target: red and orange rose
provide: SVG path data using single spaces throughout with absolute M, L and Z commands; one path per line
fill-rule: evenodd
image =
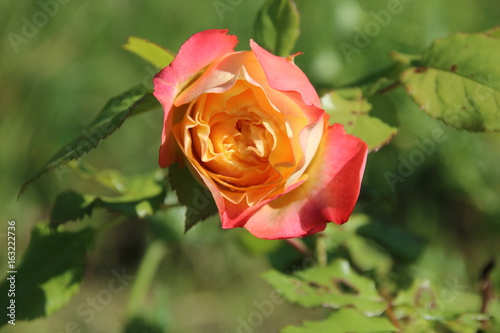
M 302 237 L 324 230 L 327 222 L 343 223 L 348 220 L 358 197 L 367 154 L 367 145 L 357 137 L 346 134 L 341 124 L 328 125 L 329 117 L 321 107 L 318 95 L 306 76 L 293 62 L 293 56 L 282 58 L 269 53 L 254 42 L 250 40 L 251 51 L 234 52 L 238 40 L 224 30 L 208 30 L 193 35 L 181 48 L 174 61 L 155 76 L 155 95 L 164 107 L 164 121 L 159 160 L 161 168 L 184 160 L 193 173 L 212 193 L 218 208 L 223 228 L 244 227 L 257 237 L 271 239 Z

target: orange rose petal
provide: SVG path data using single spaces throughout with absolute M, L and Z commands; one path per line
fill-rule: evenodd
M 170 65 L 158 73 L 153 80 L 155 88 L 154 95 L 160 102 L 164 109 L 164 118 L 162 135 L 159 158 L 159 165 L 164 168 L 172 164 L 175 159 L 175 144 L 171 134 L 172 118 L 171 110 L 174 99 L 181 89 L 183 84 L 216 59 L 226 54 L 234 51 L 234 48 L 238 42 L 236 36 L 227 35 L 228 30 L 207 30 L 194 35 L 185 42 L 180 49 L 177 55 Z
M 222 224 L 222 228 L 226 229 L 238 227 L 243 227 L 249 218 L 267 204 L 278 196 L 263 200 L 250 206 L 245 202 L 234 203 L 229 201 L 222 196 L 215 185 L 205 178 L 205 183 L 213 195 L 220 214 Z M 301 185 L 303 182 L 301 181 L 290 187 L 287 191 L 291 191 Z
M 321 109 L 321 104 L 317 93 L 305 74 L 292 62 L 284 58 L 272 54 L 265 50 L 252 40 L 251 39 L 250 45 L 265 73 L 267 80 L 272 88 L 281 91 L 294 91 L 300 93 L 302 99 L 306 105 L 313 105 Z M 286 78 L 284 81 L 283 77 L 286 73 Z
M 233 87 L 234 83 L 242 76 L 244 76 L 241 71 L 252 51 L 245 51 L 243 52 L 239 52 L 231 53 L 214 61 L 197 79 L 177 96 L 175 100 L 175 104 L 177 106 L 188 103 L 196 99 L 201 95 L 207 93 L 215 93 L 220 94 Z
M 297 189 L 288 192 L 252 213 L 243 224 L 241 221 L 238 225 L 242 225 L 257 237 L 268 239 L 276 239 L 307 236 L 323 230 L 330 221 L 340 224 L 347 221 L 358 197 L 367 155 L 367 145 L 358 138 L 345 133 L 342 125 L 336 124 L 328 128 L 327 134 L 322 142 L 321 147 L 306 173 L 309 175 L 309 179 Z
M 193 170 L 214 196 L 221 218 L 223 228 L 245 227 L 257 237 L 271 239 L 301 237 L 323 230 L 329 221 L 340 223 L 347 221 L 357 199 L 367 154 L 367 145 L 357 138 L 346 134 L 341 125 L 328 126 L 328 115 L 321 109 L 318 95 L 303 72 L 293 62 L 294 55 L 287 58 L 276 57 L 251 41 L 252 51 L 232 52 L 237 41 L 224 30 L 210 30 L 192 36 L 182 47 L 176 59 L 155 77 L 155 94 L 165 109 L 163 134 L 159 160 L 162 167 L 170 165 L 175 159 L 174 137 Z

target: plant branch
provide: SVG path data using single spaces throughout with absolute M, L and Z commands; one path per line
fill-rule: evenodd
M 156 240 L 150 243 L 142 260 L 137 273 L 128 302 L 127 311 L 130 317 L 136 314 L 142 308 L 144 299 L 151 285 L 158 267 L 166 252 L 166 248 L 162 241 Z
M 106 223 L 103 223 L 96 227 L 96 231 L 101 232 L 105 232 L 117 225 L 127 220 L 127 217 L 123 215 L 120 214 L 110 221 Z
M 326 238 L 324 233 L 321 232 L 317 234 L 316 245 L 316 256 L 320 267 L 326 267 L 327 263 L 327 253 Z
M 480 285 L 482 297 L 482 303 L 480 311 L 482 313 L 488 313 L 488 307 L 490 302 L 493 298 L 493 283 L 491 278 L 491 274 L 495 267 L 495 262 L 492 258 L 485 266 L 482 270 L 480 277 Z
M 393 90 L 401 85 L 401 81 L 398 80 L 387 86 L 376 91 L 377 94 L 385 94 Z
M 290 239 L 285 239 L 285 241 L 301 254 L 305 257 L 309 257 L 312 256 L 312 255 L 309 249 L 303 241 L 302 239 L 297 238 L 294 238 Z
M 399 322 L 394 314 L 391 301 L 387 303 L 386 312 L 389 319 L 395 327 L 397 327 L 400 331 L 402 330 L 401 326 Z

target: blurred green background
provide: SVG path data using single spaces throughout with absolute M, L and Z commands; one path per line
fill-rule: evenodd
M 17 220 L 17 250 L 18 259 L 28 244 L 30 231 L 35 223 L 46 220 L 56 194 L 70 188 L 90 190 L 94 184 L 83 182 L 70 172 L 51 173 L 34 183 L 18 201 L 17 193 L 22 182 L 38 170 L 50 156 L 79 133 L 94 117 L 107 100 L 139 82 L 150 82 L 153 74 L 144 62 L 121 48 L 128 36 L 144 37 L 175 52 L 190 35 L 205 29 L 226 28 L 240 39 L 239 50 L 247 49 L 255 15 L 263 2 L 246 0 L 136 1 L 119 0 L 97 1 L 5 1 L 0 2 L 1 59 L 0 64 L 0 129 L 2 146 L 0 152 L 0 245 L 5 248 L 7 219 Z M 472 291 L 477 290 L 478 275 L 483 266 L 500 252 L 500 136 L 496 134 L 475 134 L 449 129 L 421 112 L 400 89 L 389 94 L 398 112 L 400 132 L 389 145 L 370 155 L 358 210 L 384 222 L 398 225 L 427 240 L 427 251 L 415 266 L 416 274 L 444 281 L 458 279 Z M 298 0 L 302 33 L 294 51 L 305 53 L 295 60 L 317 87 L 342 87 L 382 68 L 390 62 L 389 50 L 417 54 L 435 39 L 457 32 L 479 32 L 500 24 L 500 3 L 496 0 L 402 0 L 402 12 L 390 18 L 359 52 L 346 57 L 340 47 L 341 43 L 354 44 L 358 31 L 374 20 L 373 12 L 387 9 L 389 0 Z M 167 328 L 167 332 L 237 332 L 240 318 L 246 318 L 257 309 L 254 303 L 269 299 L 272 289 L 257 276 L 271 267 L 266 258 L 242 245 L 251 242 L 244 230 L 222 231 L 216 218 L 197 226 L 185 236 L 174 238 L 160 267 L 143 311 L 147 317 Z M 86 260 L 86 278 L 78 295 L 62 310 L 51 317 L 4 328 L 4 332 L 73 332 L 72 321 L 83 332 L 121 332 L 127 320 L 126 304 L 129 291 L 126 287 L 88 321 L 76 309 L 108 285 L 114 270 L 134 274 L 148 240 L 146 226 L 142 221 L 134 219 L 102 234 Z M 163 113 L 159 110 L 132 119 L 83 160 L 98 168 L 115 168 L 126 174 L 138 174 L 157 168 L 157 157 Z M 386 179 L 387 171 L 397 173 L 401 157 L 406 158 L 417 148 L 416 140 L 424 141 L 437 128 L 443 128 L 447 137 L 403 183 L 397 183 L 393 192 Z M 272 333 L 287 324 L 299 324 L 302 320 L 320 317 L 322 310 L 309 311 L 284 304 L 278 306 L 256 331 Z M 50 3 L 59 7 L 28 36 L 23 35 L 23 27 Z M 279 241 L 262 241 L 259 246 L 283 246 L 284 258 L 293 250 Z M 106 221 L 109 217 L 105 212 L 93 215 L 93 219 Z M 12 32 L 25 39 L 13 46 Z M 0 273 L 6 269 L 6 257 L 0 258 Z M 182 226 L 174 224 L 173 229 L 180 231 Z

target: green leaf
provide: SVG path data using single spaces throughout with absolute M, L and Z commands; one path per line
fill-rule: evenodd
M 58 195 L 51 210 L 51 214 L 49 222 L 50 227 L 54 229 L 65 222 L 78 220 L 91 215 L 92 209 L 95 202 L 95 197 L 91 196 L 85 196 L 71 190 L 68 190 Z
M 307 307 L 328 307 L 332 308 L 353 307 L 366 314 L 371 316 L 380 314 L 385 310 L 386 305 L 383 299 L 377 292 L 374 281 L 360 275 L 353 271 L 348 262 L 342 259 L 337 259 L 329 264 L 327 267 L 315 267 L 289 275 L 282 274 L 276 271 L 269 271 L 263 275 L 264 279 L 270 283 L 281 294 L 288 300 L 293 303 Z
M 500 80 L 500 65 L 498 61 L 498 54 L 500 54 L 500 35 L 498 28 L 485 33 L 465 34 L 461 33 L 435 41 L 432 46 L 423 52 L 420 66 L 411 68 L 404 71 L 401 76 L 401 80 L 406 90 L 420 108 L 433 117 L 441 120 L 446 124 L 455 128 L 473 131 L 500 131 Z
M 351 234 L 345 241 L 344 246 L 348 249 L 351 260 L 355 263 L 355 265 L 364 271 L 368 271 L 372 270 L 385 275 L 389 273 L 393 263 L 392 259 L 384 248 L 366 239 L 355 234 Z
M 156 172 L 125 177 L 115 171 L 109 170 L 104 170 L 96 173 L 96 179 L 106 179 L 100 175 L 105 174 L 116 180 L 120 178 L 121 182 L 114 182 L 115 186 L 120 190 L 118 196 L 103 196 L 83 195 L 71 190 L 61 193 L 56 199 L 53 207 L 51 211 L 50 227 L 55 229 L 61 224 L 83 218 L 85 216 L 90 216 L 93 210 L 97 208 L 105 208 L 113 212 L 118 212 L 130 217 L 137 217 L 142 218 L 154 214 L 162 205 L 166 193 Z
M 146 91 L 144 87 L 140 86 L 136 86 L 109 101 L 90 125 L 83 130 L 79 136 L 66 145 L 53 156 L 49 160 L 39 171 L 22 185 L 18 195 L 19 196 L 23 193 L 29 184 L 47 172 L 78 158 L 96 148 L 100 142 L 111 134 L 121 126 L 128 116 L 151 110 L 161 106 L 152 94 Z
M 269 240 L 263 239 L 258 238 L 249 233 L 242 233 L 239 237 L 239 243 L 249 252 L 253 254 L 258 256 L 262 256 L 270 254 L 277 251 L 281 247 L 284 245 L 282 242 L 277 242 L 273 240 Z
M 180 206 L 172 206 L 167 209 L 159 210 L 152 215 L 145 218 L 145 220 L 148 226 L 153 239 L 159 239 L 166 243 L 166 244 L 173 245 L 182 243 L 185 239 L 184 235 L 185 225 L 184 221 L 185 211 L 184 207 Z
M 412 262 L 418 259 L 425 249 L 425 242 L 420 238 L 402 228 L 395 226 L 396 225 L 380 222 L 371 222 L 357 228 L 357 233 L 362 236 L 373 240 L 389 251 L 394 257 L 407 262 Z
M 15 276 L 15 294 L 16 320 L 29 320 L 49 315 L 64 306 L 79 289 L 83 276 L 84 255 L 94 241 L 94 232 L 90 227 L 76 232 L 52 232 L 46 224 L 36 226 L 32 233 L 30 244 L 26 251 Z M 9 281 L 4 278 L 0 287 L 0 292 L 2 296 L 0 303 L 2 309 L 6 309 L 9 300 L 6 296 L 9 289 Z M 9 318 L 3 314 L 0 320 L 0 325 L 5 324 Z
M 165 191 L 157 184 L 158 188 L 158 192 L 149 196 L 126 196 L 126 195 L 114 197 L 100 197 L 96 199 L 94 207 L 102 207 L 108 209 L 109 211 L 122 213 L 124 215 L 130 217 L 144 218 L 144 217 L 152 215 L 161 208 L 165 195 Z
M 358 235 L 356 231 L 363 226 L 370 223 L 369 219 L 366 215 L 360 214 L 353 214 L 350 218 L 348 223 L 343 225 L 329 224 L 323 233 L 326 238 L 328 252 L 336 253 L 340 254 L 344 249 L 348 251 L 348 256 L 344 257 L 350 260 L 353 265 L 364 272 L 372 270 L 385 275 L 390 271 L 393 261 L 387 250 L 382 247 L 371 240 Z
M 169 167 L 169 178 L 172 189 L 176 192 L 180 203 L 186 207 L 186 223 L 185 230 L 186 232 L 196 224 L 219 212 L 212 195 L 209 190 L 201 185 L 189 170 L 187 167 L 180 168 L 178 164 L 175 164 Z
M 421 65 L 422 58 L 421 55 L 413 55 L 400 53 L 395 51 L 391 51 L 390 54 L 391 58 L 395 60 L 397 63 L 408 66 L 412 66 L 417 67 Z
M 266 257 L 269 263 L 271 268 L 275 269 L 281 272 L 290 272 L 302 269 L 309 264 L 314 263 L 314 258 L 310 256 L 304 259 L 304 255 L 295 249 L 291 243 L 296 241 L 299 242 L 303 242 L 304 251 L 308 251 L 308 240 L 309 239 L 285 241 L 268 240 L 258 238 L 247 232 L 241 232 L 237 242 L 245 251 L 254 256 L 262 258 Z M 315 241 L 312 236 L 309 241 Z
M 280 333 L 344 333 L 348 332 L 367 333 L 400 332 L 388 319 L 381 317 L 367 317 L 357 312 L 356 310 L 347 308 L 348 309 L 341 309 L 333 313 L 324 320 L 319 322 L 310 322 L 306 321 L 302 327 L 296 327 L 288 326 L 281 330 Z
M 89 180 L 93 181 L 106 188 L 114 192 L 118 193 L 122 193 L 127 190 L 125 184 L 127 181 L 126 177 L 117 170 L 109 169 L 98 169 L 89 164 L 84 161 L 70 161 L 67 165 L 75 175 L 82 179 Z
M 372 105 L 365 99 L 360 88 L 348 88 L 339 90 L 332 91 L 324 95 L 321 99 L 322 106 L 331 117 L 330 122 L 343 124 L 346 132 L 360 138 L 368 144 L 370 150 L 376 150 L 390 141 L 390 139 L 398 132 L 397 127 L 390 126 L 379 118 L 371 116 Z M 378 112 L 387 113 L 394 112 L 393 108 L 389 109 L 390 105 L 386 104 L 383 106 L 388 110 L 381 110 Z
M 351 87 L 359 87 L 363 90 L 363 94 L 366 98 L 376 94 L 382 94 L 386 91 L 392 89 L 393 86 L 399 82 L 400 75 L 403 70 L 409 67 L 408 64 L 402 62 L 401 59 L 393 59 L 396 60 L 389 65 L 349 84 L 347 84 L 342 87 L 338 87 L 338 89 L 343 89 Z
M 175 56 L 172 52 L 152 42 L 145 39 L 140 38 L 132 36 L 128 38 L 127 43 L 123 45 L 123 48 L 137 55 L 143 59 L 150 63 L 156 67 L 161 69 L 169 65 Z
M 279 56 L 289 56 L 292 51 L 300 33 L 299 27 L 300 19 L 296 4 L 291 0 L 267 0 L 264 4 L 257 16 L 254 33 L 256 42 L 263 47 L 272 53 Z
M 395 316 L 401 321 L 408 322 L 403 331 L 413 333 L 432 331 L 446 333 L 451 332 L 475 333 L 481 326 L 481 322 L 490 320 L 492 318 L 487 314 L 474 313 L 480 308 L 481 298 L 479 294 L 468 292 L 468 286 L 460 283 L 456 280 L 445 280 L 442 286 L 439 286 L 429 280 L 416 280 L 410 288 L 406 290 L 400 290 L 393 302 Z

